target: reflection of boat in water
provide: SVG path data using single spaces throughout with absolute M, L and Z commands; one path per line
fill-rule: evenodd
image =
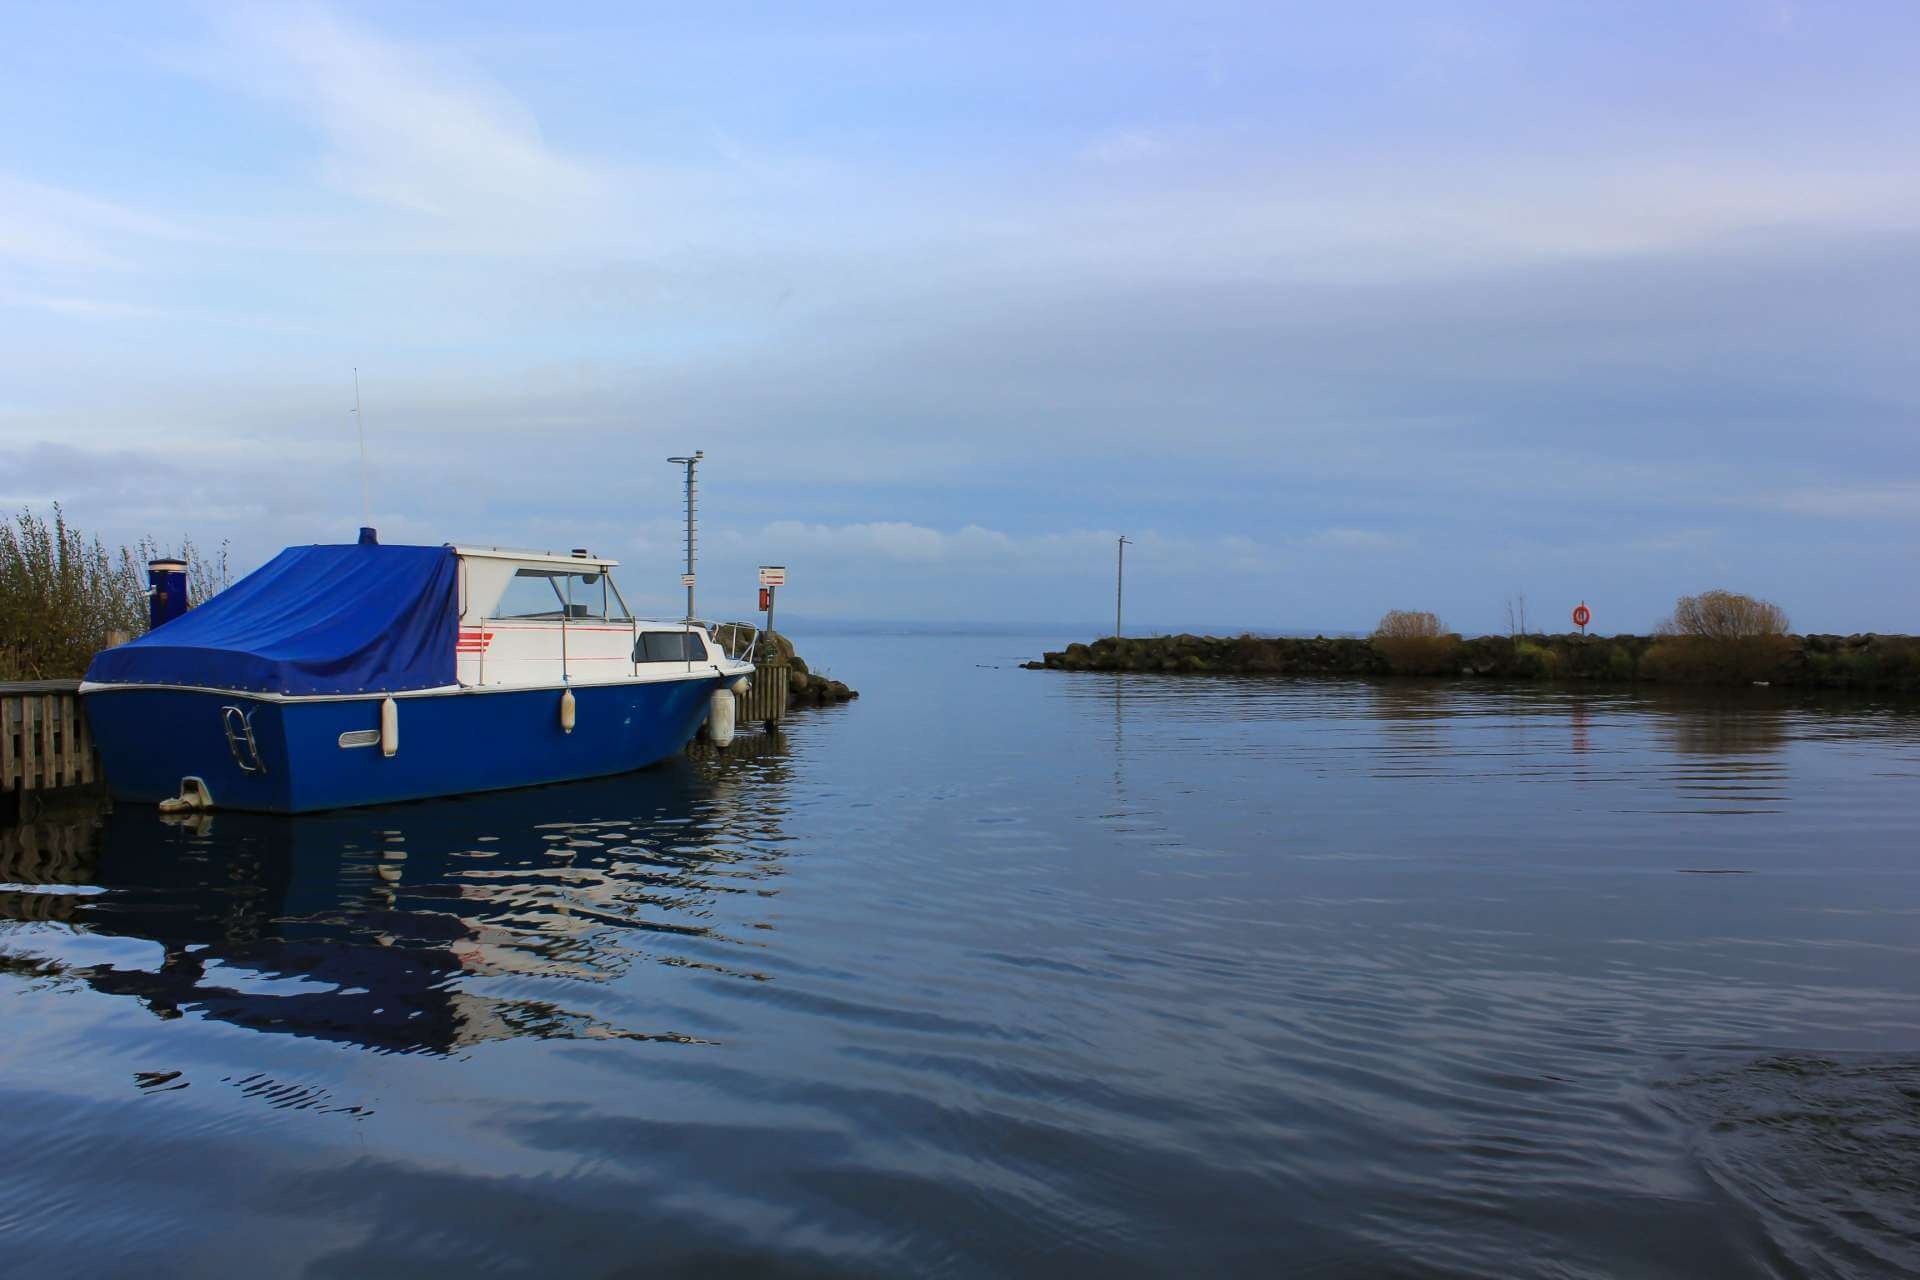
M 293 547 L 206 603 L 94 658 L 81 692 L 109 786 L 117 799 L 156 803 L 180 793 L 231 809 L 304 812 L 564 781 L 636 770 L 681 751 L 710 713 L 730 733 L 731 695 L 751 674 L 750 627 L 646 622 L 632 616 L 611 577 L 616 561 L 579 552 L 569 555 L 472 547 L 382 546 L 367 529 L 358 545 Z M 729 653 L 721 641 L 747 645 L 748 652 Z
M 696 1039 L 677 1028 L 630 1029 L 562 1005 L 648 961 L 701 964 L 717 974 L 754 977 L 752 954 L 715 922 L 714 900 L 778 875 L 780 756 L 770 735 L 754 755 L 700 763 L 682 758 L 645 773 L 554 787 L 289 819 L 241 813 L 202 813 L 170 819 L 137 805 L 78 823 L 17 832 L 0 850 L 0 921 L 61 921 L 92 934 L 149 940 L 161 948 L 157 963 L 61 965 L 31 955 L 33 934 L 8 939 L 7 967 L 79 979 L 98 992 L 134 997 L 161 1017 L 196 1016 L 257 1030 L 354 1043 L 388 1051 L 450 1052 L 464 1045 L 518 1036 Z M 755 804 L 736 803 L 732 776 L 751 771 Z M 558 999 L 530 997 L 542 980 L 551 980 Z

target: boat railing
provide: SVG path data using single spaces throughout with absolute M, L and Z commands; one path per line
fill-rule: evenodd
M 754 624 L 734 621 L 718 622 L 707 620 L 695 620 L 695 625 L 704 629 L 729 660 L 752 664 L 755 660 L 760 632 Z

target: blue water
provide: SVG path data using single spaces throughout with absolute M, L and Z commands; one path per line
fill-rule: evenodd
M 796 714 L 784 734 L 616 780 L 292 820 L 228 814 L 176 825 L 138 807 L 0 831 L 0 1257 L 32 1275 L 1206 1274 L 1454 1276 L 1920 1276 L 1920 714 L 1762 689 L 1714 695 L 1085 675 L 1015 669 L 1064 637 L 831 636 L 802 642 L 810 658 L 863 690 L 858 703 Z

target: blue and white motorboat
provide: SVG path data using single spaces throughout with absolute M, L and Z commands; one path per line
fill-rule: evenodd
M 712 714 L 716 734 L 732 732 L 733 690 L 752 675 L 750 626 L 639 620 L 627 607 L 611 575 L 618 562 L 582 552 L 558 554 L 483 547 L 380 545 L 366 531 L 360 544 L 295 546 L 200 606 L 94 658 L 80 691 L 110 791 L 116 799 L 152 803 L 178 798 L 223 808 L 295 813 L 557 782 L 636 770 L 682 750 Z

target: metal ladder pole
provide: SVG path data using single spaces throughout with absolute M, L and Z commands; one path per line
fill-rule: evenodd
M 696 469 L 701 454 L 697 452 L 694 458 L 686 464 L 686 573 L 688 577 L 686 617 L 690 624 L 696 617 L 695 588 L 693 580 L 696 572 L 697 547 L 696 541 L 697 482 Z
M 696 620 L 694 583 L 696 556 L 696 466 L 704 456 L 704 451 L 697 451 L 690 456 L 678 456 L 667 459 L 671 463 L 685 467 L 686 532 L 685 537 L 685 585 L 687 594 L 686 621 L 689 626 Z

